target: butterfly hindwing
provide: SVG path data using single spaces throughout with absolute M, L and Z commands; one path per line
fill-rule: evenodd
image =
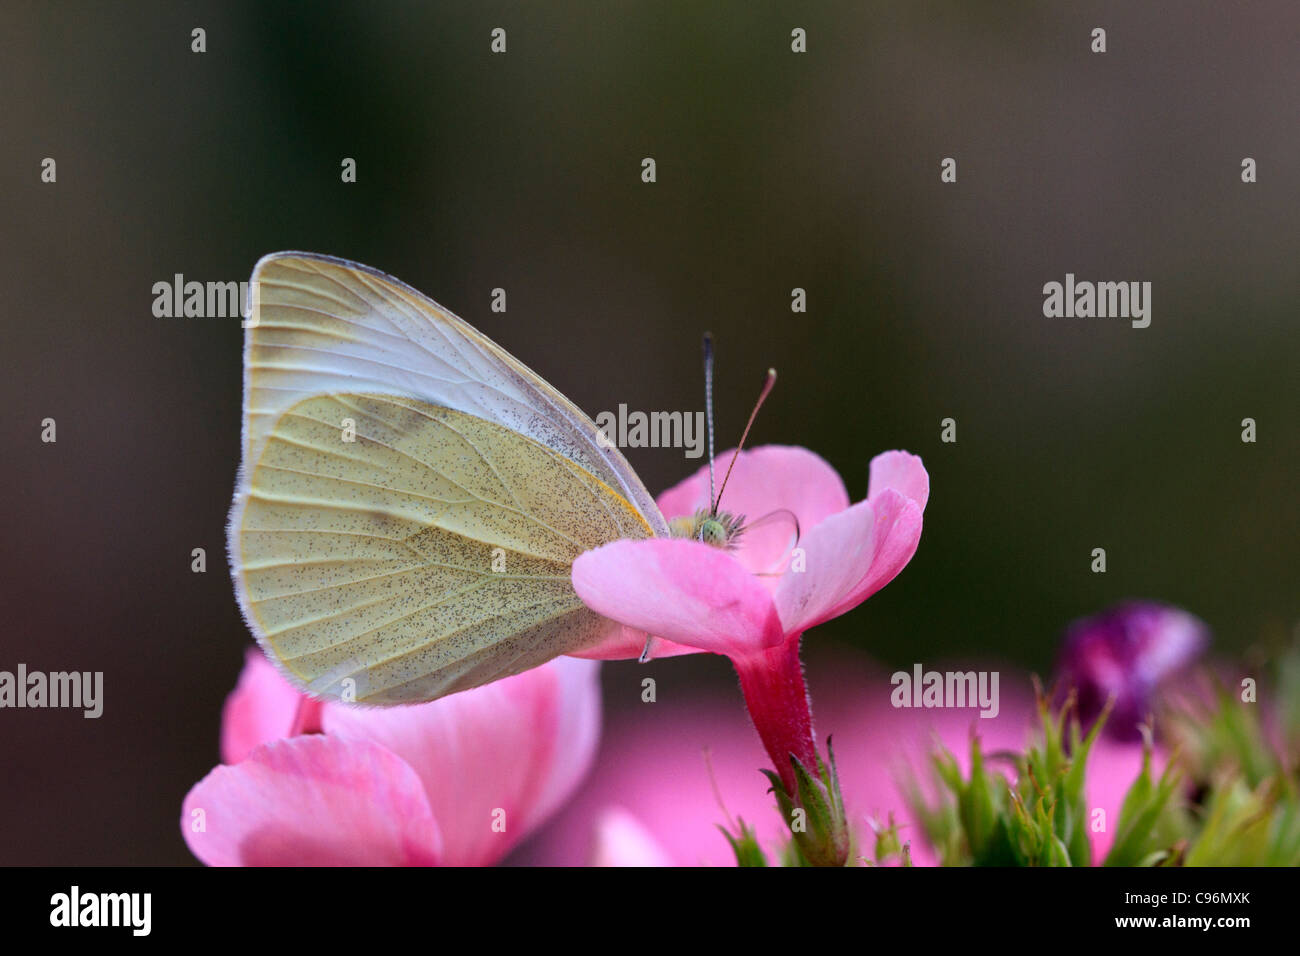
M 503 677 L 594 644 L 612 625 L 584 607 L 570 585 L 570 566 L 579 553 L 614 539 L 652 536 L 649 524 L 619 492 L 563 455 L 501 424 L 421 400 L 390 395 L 342 393 L 300 399 L 264 430 L 258 459 L 246 476 L 247 489 L 238 527 L 232 529 L 232 548 L 251 625 L 264 648 L 294 682 L 318 696 L 385 705 L 426 700 Z

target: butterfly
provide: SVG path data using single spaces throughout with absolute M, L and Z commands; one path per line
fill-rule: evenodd
M 742 517 L 719 512 L 712 492 L 709 510 L 669 523 L 619 450 L 583 412 L 529 368 L 447 309 L 385 273 L 342 259 L 296 251 L 262 257 L 252 273 L 244 356 L 242 460 L 228 527 L 228 548 L 236 595 L 249 627 L 266 654 L 296 687 L 316 698 L 382 706 L 421 702 L 480 685 L 597 645 L 623 627 L 585 608 L 570 583 L 571 564 L 582 552 L 617 539 L 683 536 L 733 548 L 744 526 Z M 712 472 L 711 343 L 706 339 L 711 478 Z

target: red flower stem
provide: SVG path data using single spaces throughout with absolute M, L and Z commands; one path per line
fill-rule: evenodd
M 781 645 L 733 660 L 751 718 L 780 778 L 791 796 L 798 794 L 790 759 L 791 753 L 813 773 L 817 774 L 817 759 L 810 705 L 799 657 L 800 634 L 793 634 Z

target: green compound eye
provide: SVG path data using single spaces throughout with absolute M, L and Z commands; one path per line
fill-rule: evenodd
M 708 518 L 700 523 L 698 531 L 698 540 L 715 547 L 724 547 L 729 543 L 730 534 L 726 526 L 720 521 L 715 518 Z

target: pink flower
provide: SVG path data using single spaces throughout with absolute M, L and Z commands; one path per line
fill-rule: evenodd
M 225 761 L 191 789 L 183 804 L 181 829 L 193 853 L 208 865 L 484 865 L 500 859 L 563 803 L 589 768 L 599 734 L 600 710 L 597 664 L 563 658 L 513 677 L 425 704 L 381 709 L 309 702 L 292 688 L 254 648 L 223 714 L 222 753 Z M 286 737 L 293 725 L 317 731 Z
M 802 447 L 764 446 L 739 455 L 721 507 L 754 520 L 783 509 L 795 514 L 802 535 L 792 553 L 789 529 L 774 521 L 744 534 L 735 552 L 687 539 L 617 541 L 579 556 L 571 574 L 578 596 L 597 613 L 656 637 L 655 657 L 700 650 L 724 654 L 734 662 L 754 724 L 788 792 L 796 790 L 790 755 L 815 772 L 817 759 L 808 700 L 799 659 L 799 640 L 805 630 L 854 608 L 886 584 L 908 563 L 917 548 L 930 481 L 920 459 L 905 452 L 887 452 L 872 459 L 867 499 L 852 506 L 841 478 L 824 460 Z M 659 497 L 660 508 L 669 519 L 709 508 L 709 471 L 705 468 Z M 600 648 L 593 657 L 634 657 L 642 648 L 625 642 Z

